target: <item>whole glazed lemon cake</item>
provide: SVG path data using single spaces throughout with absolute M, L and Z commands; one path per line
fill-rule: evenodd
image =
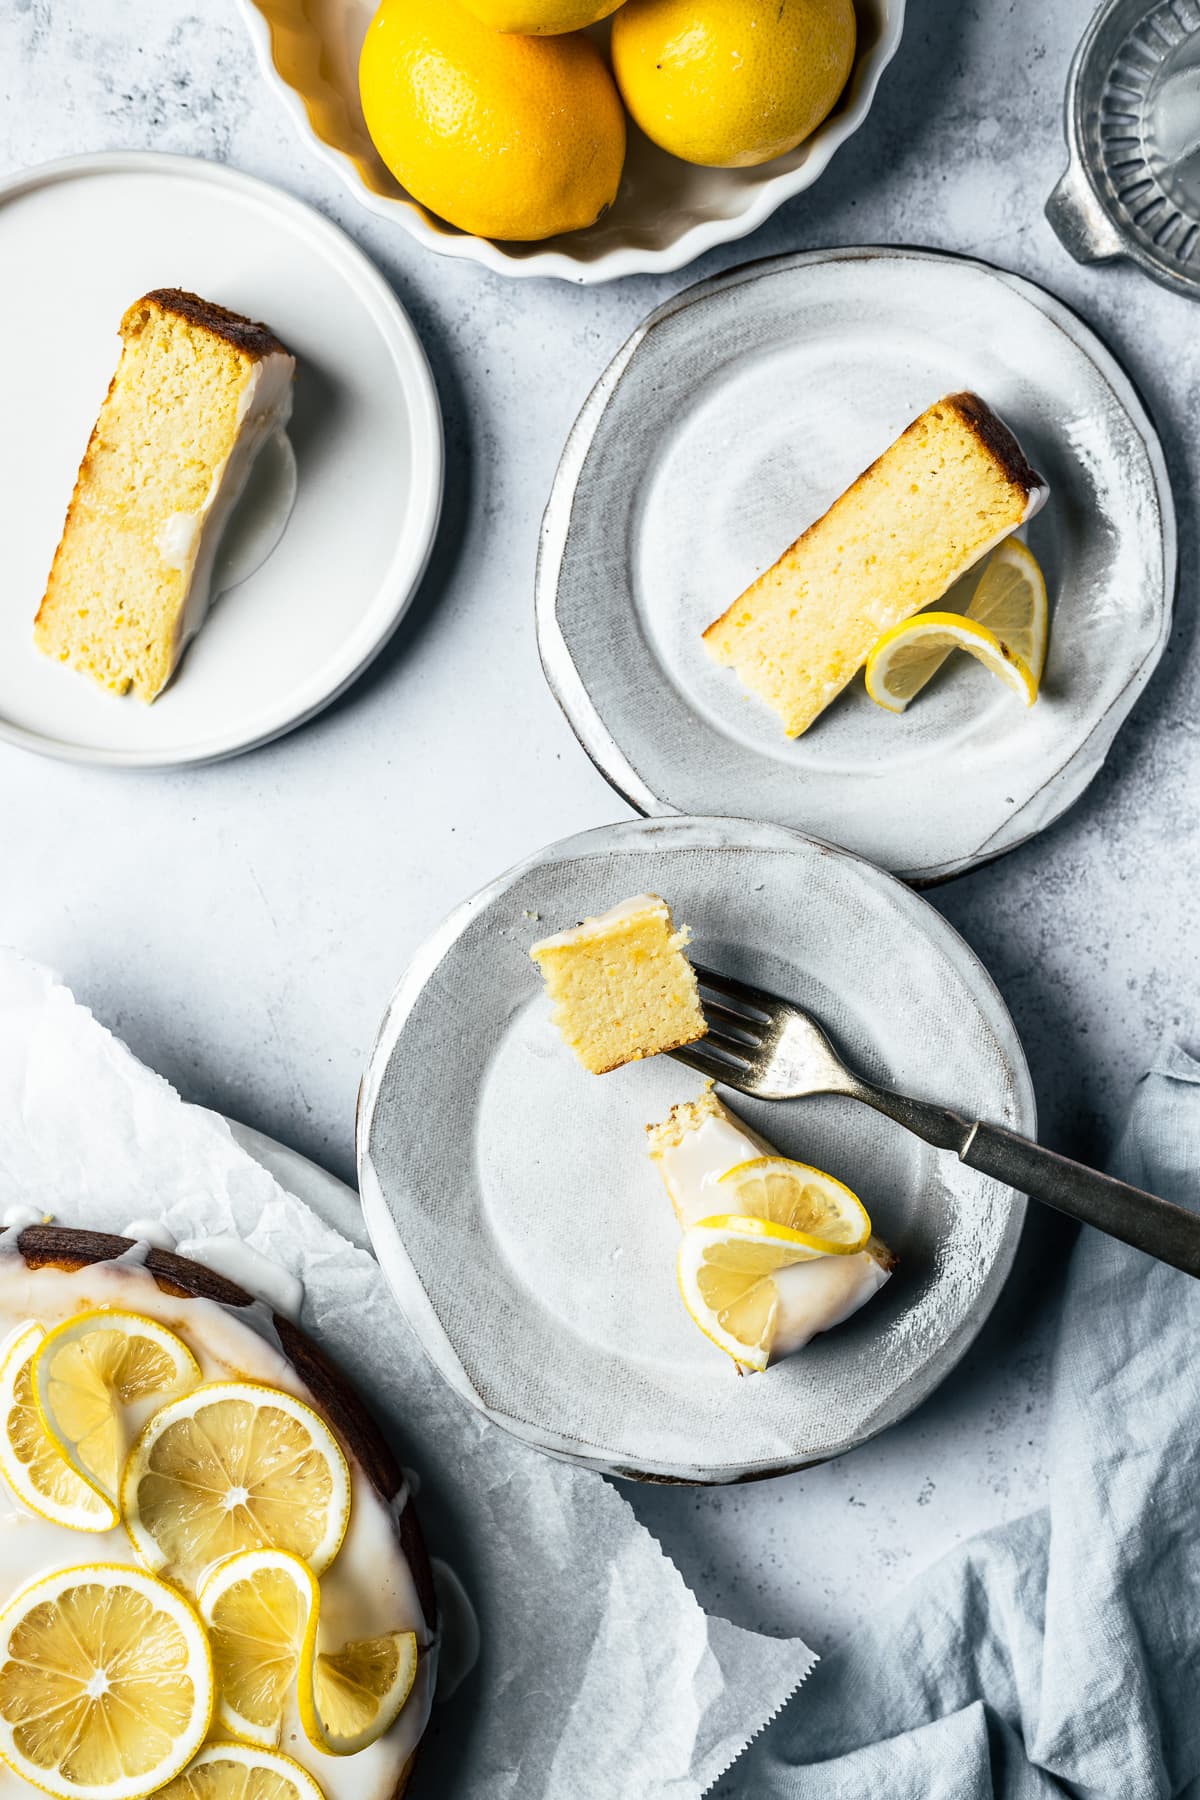
M 295 360 L 269 328 L 180 289 L 158 289 L 131 304 L 121 321 L 122 354 L 84 455 L 33 632 L 36 648 L 114 691 L 151 702 L 162 692 L 208 611 L 216 550 L 262 445 L 290 417 Z
M 407 1786 L 432 1699 L 438 1652 L 437 1610 L 430 1569 L 403 1474 L 359 1398 L 301 1330 L 210 1269 L 132 1241 L 46 1226 L 0 1232 L 0 1798 L 43 1791 L 68 1800 L 133 1800 L 157 1792 L 172 1800 L 398 1800 Z

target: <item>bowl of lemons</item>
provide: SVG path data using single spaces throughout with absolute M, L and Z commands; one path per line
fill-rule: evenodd
M 679 268 L 713 246 L 749 234 L 786 199 L 810 186 L 864 118 L 901 35 L 905 0 L 241 0 L 264 69 L 297 124 L 370 212 L 393 220 L 430 248 L 516 276 L 552 276 L 586 283 Z

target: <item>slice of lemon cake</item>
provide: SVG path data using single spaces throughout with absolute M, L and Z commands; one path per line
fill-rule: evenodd
M 702 636 L 710 654 L 776 710 L 789 737 L 801 735 L 852 680 L 883 633 L 942 596 L 954 581 L 1037 510 L 1049 490 L 1027 461 L 1014 435 L 977 395 L 959 392 L 932 404 Z
M 893 1271 L 897 1258 L 871 1230 L 871 1222 L 857 1198 L 831 1176 L 783 1157 L 723 1104 L 709 1083 L 696 1099 L 675 1105 L 664 1121 L 647 1127 L 648 1146 L 683 1232 L 678 1259 L 680 1293 L 695 1323 L 744 1370 L 759 1370 L 805 1346 L 816 1335 L 842 1323 L 876 1294 Z
M 646 894 L 624 901 L 600 916 L 584 920 L 578 927 L 534 944 L 529 953 L 539 967 L 554 1005 L 554 1022 L 581 1062 L 593 1073 L 607 1073 L 623 1064 L 692 1043 L 706 1033 L 696 977 L 682 950 L 691 937 L 686 929 L 675 930 L 669 906 L 658 896 Z
M 84 456 L 33 633 L 41 652 L 90 676 L 106 688 L 151 702 L 163 689 L 207 612 L 216 548 L 263 442 L 290 417 L 294 358 L 268 328 L 179 289 L 154 290 L 129 307 L 121 322 L 122 354 Z

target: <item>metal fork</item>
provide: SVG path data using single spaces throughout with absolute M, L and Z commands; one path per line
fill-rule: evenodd
M 999 1126 L 962 1117 L 954 1111 L 874 1085 L 847 1068 L 816 1021 L 799 1006 L 694 963 L 709 1029 L 705 1037 L 672 1053 L 675 1059 L 709 1078 L 757 1099 L 778 1100 L 826 1094 L 847 1096 L 863 1102 L 939 1149 L 953 1151 L 964 1164 L 1195 1277 L 1200 1277 L 1200 1216 L 1046 1149 Z

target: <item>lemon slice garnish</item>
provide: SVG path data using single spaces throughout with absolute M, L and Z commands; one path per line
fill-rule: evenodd
M 1037 700 L 1038 683 L 1025 663 L 986 627 L 965 616 L 951 613 L 928 612 L 916 615 L 883 635 L 873 649 L 866 665 L 866 683 L 869 696 L 888 711 L 902 712 L 927 679 L 926 666 L 931 655 L 941 660 L 952 650 L 963 649 L 973 655 L 1029 706 Z
M 413 1687 L 418 1667 L 418 1645 L 413 1631 L 394 1631 L 347 1644 L 339 1652 L 319 1653 L 310 1664 L 302 1664 L 299 1685 L 299 1709 L 304 1731 L 316 1748 L 333 1755 L 354 1755 L 376 1741 L 399 1715 Z
M 257 1383 L 210 1383 L 161 1408 L 147 1423 L 132 1448 L 121 1486 L 121 1509 L 130 1538 L 146 1566 L 192 1586 L 215 1562 L 248 1549 L 280 1549 L 300 1557 L 319 1575 L 337 1556 L 350 1518 L 350 1478 L 345 1456 L 328 1426 L 311 1407 L 284 1392 Z
M 208 1643 L 201 1621 L 181 1594 L 141 1570 L 111 1564 L 92 1564 L 58 1571 L 35 1581 L 15 1595 L 0 1614 L 0 1754 L 23 1779 L 55 1796 L 92 1800 L 139 1800 L 162 1786 L 191 1762 L 207 1733 L 213 1705 L 213 1675 Z
M 35 1351 L 30 1372 L 35 1400 L 45 1429 L 77 1475 L 114 1509 L 117 1505 L 120 1476 L 128 1445 L 127 1411 L 150 1402 L 165 1401 L 197 1385 L 201 1378 L 199 1366 L 189 1349 L 168 1329 L 139 1315 L 111 1308 L 80 1313 L 48 1330 Z
M 1035 556 L 1023 541 L 1014 537 L 1005 540 L 990 556 L 967 610 L 967 616 L 993 632 L 1026 667 L 1039 684 L 1044 670 L 1048 638 L 1048 603 L 1045 579 Z
M 773 1277 L 785 1268 L 813 1259 L 811 1236 L 766 1219 L 733 1215 L 710 1218 L 685 1229 L 677 1255 L 678 1282 L 685 1306 L 699 1329 L 740 1365 L 759 1372 L 767 1367 L 775 1334 L 778 1310 L 778 1294 Z
M 199 1607 L 210 1632 L 218 1694 L 218 1718 L 222 1727 L 259 1744 L 278 1742 L 288 1696 L 295 1687 L 301 1724 L 315 1748 L 333 1755 L 354 1754 L 375 1742 L 393 1724 L 412 1690 L 418 1663 L 417 1641 L 412 1631 L 396 1631 L 349 1643 L 336 1652 L 318 1652 L 320 1593 L 313 1575 L 299 1558 L 279 1552 L 247 1552 L 220 1564 L 200 1588 Z
M 873 649 L 866 665 L 867 692 L 880 706 L 901 713 L 932 678 L 955 649 L 967 649 L 1009 685 L 1029 705 L 1036 700 L 1045 662 L 1048 634 L 1048 604 L 1045 579 L 1034 555 L 1020 539 L 1008 538 L 990 556 L 965 614 L 930 612 L 917 614 L 883 635 Z
M 314 1657 L 319 1615 L 319 1587 L 307 1565 L 297 1557 L 281 1551 L 252 1551 L 233 1556 L 218 1565 L 199 1590 L 198 1605 L 210 1636 L 218 1698 L 216 1715 L 219 1726 L 257 1745 L 273 1746 L 279 1742 L 284 1710 L 302 1662 Z
M 243 1743 L 215 1740 L 205 1745 L 185 1771 L 159 1792 L 155 1800 L 326 1800 L 318 1783 L 297 1763 L 284 1754 Z
M 863 1248 L 871 1235 L 871 1219 L 855 1194 L 840 1181 L 812 1166 L 781 1157 L 764 1156 L 736 1165 L 723 1174 L 716 1185 L 717 1196 L 727 1211 L 787 1227 L 790 1241 L 798 1250 L 803 1244 L 808 1257 L 852 1254 Z
M 7 1340 L 0 1362 L 0 1469 L 16 1497 L 37 1515 L 73 1530 L 103 1532 L 119 1524 L 117 1509 L 80 1477 L 47 1432 L 35 1402 L 30 1371 L 34 1356 L 46 1333 L 40 1322 L 31 1321 L 18 1328 Z

